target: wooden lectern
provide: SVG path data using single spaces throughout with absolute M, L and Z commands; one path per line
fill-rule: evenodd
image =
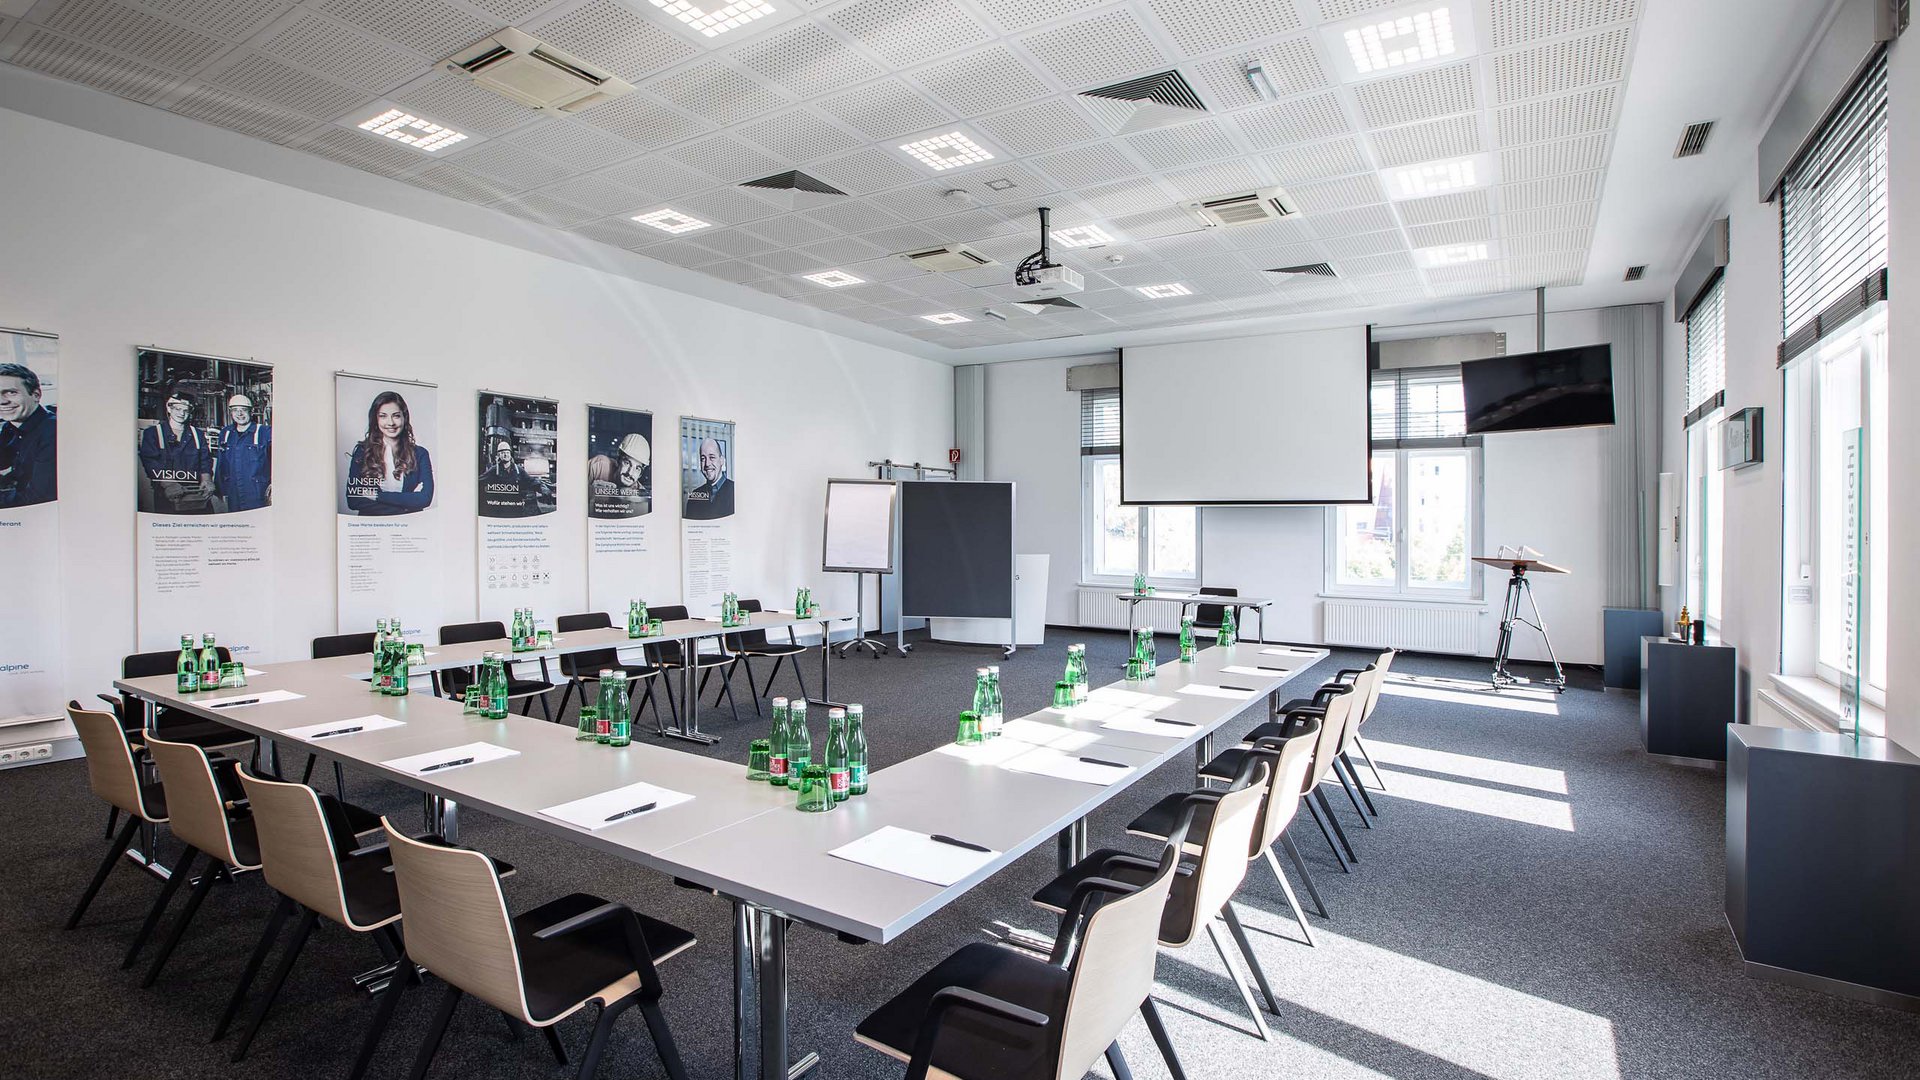
M 1528 678 L 1511 674 L 1507 669 L 1515 622 L 1520 622 L 1530 626 L 1541 634 L 1554 669 L 1554 677 L 1542 681 L 1544 685 L 1553 687 L 1556 693 L 1564 692 L 1566 680 L 1532 594 L 1529 573 L 1566 574 L 1569 570 L 1535 558 L 1494 557 L 1473 557 L 1473 561 L 1489 567 L 1510 569 L 1510 573 L 1491 682 L 1496 690 L 1511 685 L 1524 685 L 1530 682 Z M 1532 613 L 1531 621 L 1520 617 L 1520 605 L 1523 594 Z

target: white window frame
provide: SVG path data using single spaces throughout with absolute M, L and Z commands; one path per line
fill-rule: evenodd
M 1340 554 L 1339 531 L 1340 506 L 1326 506 L 1324 533 L 1324 596 L 1355 598 L 1392 599 L 1425 602 L 1479 604 L 1484 600 L 1483 574 L 1475 573 L 1471 558 L 1482 550 L 1484 503 L 1484 449 L 1478 445 L 1459 447 L 1406 448 L 1375 447 L 1370 454 L 1389 456 L 1394 464 L 1394 490 L 1401 503 L 1395 507 L 1394 533 L 1395 581 L 1390 585 L 1369 586 L 1339 581 Z M 1411 456 L 1436 452 L 1455 452 L 1467 455 L 1469 466 L 1466 555 L 1468 563 L 1466 586 L 1458 588 L 1417 587 L 1409 581 L 1410 552 L 1407 523 L 1408 462 Z
M 1118 454 L 1082 454 L 1081 459 L 1081 512 L 1080 517 L 1081 547 L 1081 584 L 1091 585 L 1131 587 L 1132 574 L 1122 575 L 1096 573 L 1095 566 L 1095 519 L 1098 502 L 1096 471 L 1100 463 L 1111 462 L 1118 466 Z M 1147 574 L 1149 585 L 1178 588 L 1198 586 L 1202 580 L 1202 565 L 1204 550 L 1204 514 L 1199 507 L 1193 507 L 1195 560 L 1194 573 L 1189 576 Z M 1153 517 L 1156 513 L 1184 509 L 1179 507 L 1132 506 L 1141 517 L 1137 533 L 1138 548 L 1136 565 L 1143 573 L 1151 563 L 1150 554 Z

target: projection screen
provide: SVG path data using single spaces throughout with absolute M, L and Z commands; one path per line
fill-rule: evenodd
M 1126 347 L 1120 357 L 1121 499 L 1128 504 L 1256 505 L 1358 503 L 1370 502 L 1369 328 L 1356 326 L 1236 339 Z

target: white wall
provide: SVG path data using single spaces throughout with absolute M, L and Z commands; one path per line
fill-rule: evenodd
M 586 402 L 651 409 L 664 426 L 683 413 L 737 420 L 743 593 L 782 599 L 802 582 L 831 606 L 851 603 L 851 580 L 820 573 L 820 516 L 826 476 L 867 474 L 868 459 L 939 460 L 952 435 L 952 373 L 948 366 L 1 109 L 0 323 L 60 333 L 61 495 L 67 682 L 74 697 L 101 691 L 134 641 L 134 347 L 144 344 L 272 362 L 276 375 L 276 595 L 248 600 L 275 606 L 274 656 L 304 656 L 310 637 L 335 632 L 332 373 L 343 369 L 440 383 L 439 494 L 447 543 L 442 568 L 450 618 L 464 617 L 474 601 L 475 389 L 538 393 L 561 401 L 562 459 L 584 461 Z M 584 470 L 561 471 L 560 545 L 579 561 L 562 585 L 584 607 Z M 672 538 L 665 557 L 678 557 L 671 499 L 654 516 Z
M 1528 544 L 1575 572 L 1567 577 L 1542 577 L 1536 585 L 1536 598 L 1562 662 L 1597 663 L 1601 660 L 1600 611 L 1604 595 L 1603 528 L 1604 436 L 1596 430 L 1488 436 L 1483 457 L 1485 481 L 1484 546 Z M 1052 555 L 1048 621 L 1071 625 L 1077 618 L 1074 594 L 1081 569 L 1078 396 L 1065 388 L 1065 371 L 1071 365 L 1112 360 L 1110 354 L 999 363 L 987 366 L 987 477 L 1020 484 L 1019 550 Z M 1266 627 L 1270 638 L 1311 642 L 1321 637 L 1320 601 L 1325 585 L 1325 510 L 1315 507 L 1212 507 L 1202 510 L 1202 568 L 1205 584 L 1235 587 L 1243 594 L 1275 599 Z M 1534 326 L 1531 315 L 1379 330 L 1380 336 L 1411 337 L 1442 333 L 1506 332 L 1511 353 L 1533 349 Z M 1599 316 L 1593 310 L 1549 313 L 1547 348 L 1599 341 Z M 1490 573 L 1484 583 L 1482 653 L 1493 653 L 1505 576 Z M 1545 658 L 1536 636 L 1523 632 L 1515 643 L 1517 658 Z

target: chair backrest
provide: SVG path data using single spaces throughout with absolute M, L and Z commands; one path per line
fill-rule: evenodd
M 1210 604 L 1199 604 L 1195 610 L 1195 627 L 1200 628 L 1217 628 L 1221 625 L 1226 609 L 1224 605 Z M 1220 587 L 1202 587 L 1196 590 L 1197 594 L 1228 597 L 1237 597 L 1238 593 L 1236 588 Z
M 81 740 L 86 761 L 90 787 L 94 794 L 123 811 L 149 821 L 162 822 L 167 819 L 164 813 L 150 812 L 144 801 L 136 767 L 126 733 L 115 716 L 107 712 L 80 708 L 76 702 L 68 705 L 68 715 Z
M 1181 843 L 1177 839 L 1164 849 L 1157 874 L 1135 892 L 1108 901 L 1088 917 L 1072 967 L 1071 983 L 1060 1035 L 1060 1051 L 1055 1070 L 1055 1080 L 1081 1080 L 1125 1028 L 1152 988 L 1159 947 L 1159 926 L 1180 858 Z
M 1376 664 L 1370 664 L 1356 675 L 1353 684 L 1353 689 L 1346 697 L 1352 700 L 1339 736 L 1339 753 L 1350 752 L 1359 724 L 1363 722 L 1368 711 L 1378 699 L 1380 688 L 1384 681 L 1384 671 Z
M 1307 718 L 1302 726 L 1276 750 L 1257 749 L 1255 753 L 1261 755 L 1272 766 L 1267 796 L 1248 856 L 1258 857 L 1271 846 L 1288 827 L 1296 815 L 1306 775 L 1313 762 L 1311 752 L 1316 744 L 1321 725 L 1319 719 Z
M 147 744 L 167 795 L 170 829 L 179 839 L 201 852 L 235 867 L 251 868 L 251 864 L 243 864 L 234 848 L 229 817 L 225 808 L 226 796 L 221 789 L 205 752 L 199 746 L 149 737 Z
M 317 659 L 368 654 L 373 653 L 376 636 L 375 632 L 360 632 L 317 637 L 311 641 L 311 658 Z
M 570 678 L 595 677 L 600 670 L 620 667 L 617 650 L 610 648 L 561 655 L 559 664 L 562 674 Z M 613 622 L 608 612 L 600 611 L 557 616 L 555 623 L 556 630 L 562 634 L 581 631 L 612 628 Z
M 656 663 L 673 664 L 682 664 L 684 655 L 681 641 L 674 640 L 657 642 L 647 646 L 648 653 Z M 664 623 L 684 620 L 689 617 L 688 609 L 680 604 L 650 608 L 649 613 L 651 617 L 660 619 Z
M 439 628 L 439 639 L 441 644 L 446 645 L 496 640 L 504 639 L 507 635 L 504 624 L 497 620 L 444 625 Z
M 523 979 L 510 916 L 491 859 L 475 850 L 424 844 L 407 836 L 383 818 L 405 923 L 407 956 L 450 984 L 519 1019 L 533 1022 L 525 998 Z
M 765 629 L 754 629 L 723 635 L 724 648 L 730 652 L 739 652 L 745 649 L 765 647 L 768 643 Z M 737 603 L 741 611 L 747 613 L 760 613 L 763 609 L 761 603 L 756 599 L 739 599 Z
M 1355 699 L 1361 695 L 1361 690 L 1357 688 L 1347 693 L 1335 696 L 1328 701 L 1325 714 L 1320 719 L 1321 726 L 1315 740 L 1312 768 L 1306 772 L 1302 793 L 1310 792 L 1328 773 L 1341 746 L 1347 722 Z
M 122 678 L 131 679 L 175 674 L 178 657 L 178 650 L 130 654 L 123 658 Z M 122 693 L 122 718 L 128 731 L 141 727 L 141 718 L 144 714 L 144 702 L 132 694 Z M 231 654 L 226 646 L 215 646 L 220 664 L 231 662 Z M 173 710 L 162 707 L 159 713 L 170 714 Z
M 317 793 L 305 785 L 260 778 L 242 766 L 238 772 L 249 801 L 258 837 L 264 877 L 270 886 L 292 900 L 341 925 L 354 926 L 347 911 L 335 844 Z
M 1271 765 L 1261 760 L 1237 787 L 1221 796 L 1215 805 L 1198 861 L 1190 878 L 1176 883 L 1176 888 L 1193 890 L 1192 919 L 1178 937 L 1162 937 L 1162 943 L 1171 946 L 1185 945 L 1216 917 L 1244 880 L 1248 862 L 1243 853 L 1249 849 L 1271 774 Z
M 1389 675 L 1392 662 L 1397 656 L 1397 650 L 1389 649 L 1382 652 L 1372 666 L 1374 670 L 1374 678 L 1369 699 L 1361 713 L 1352 726 L 1355 730 L 1370 719 L 1378 703 Z

